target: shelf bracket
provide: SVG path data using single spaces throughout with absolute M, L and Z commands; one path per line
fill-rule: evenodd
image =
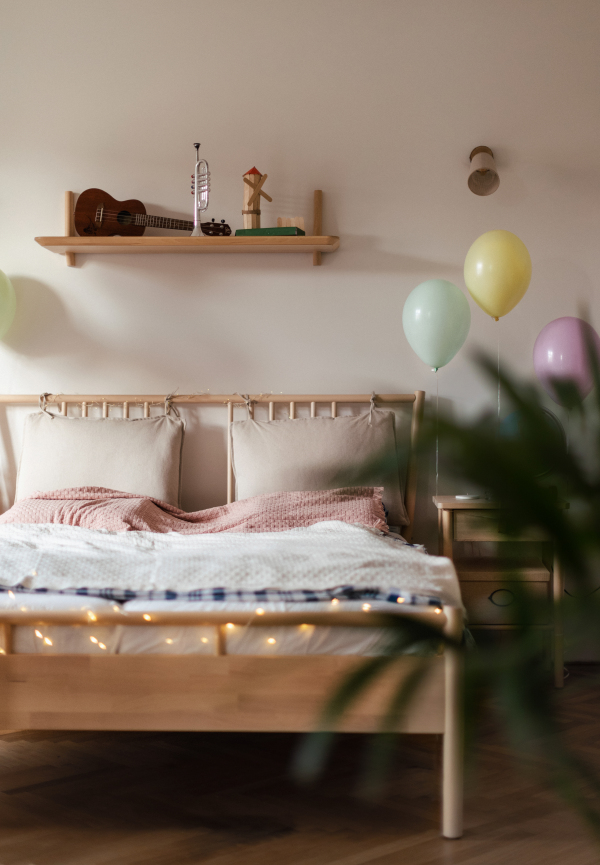
M 65 194 L 65 199 L 64 204 L 65 208 L 64 217 L 64 228 L 66 237 L 71 237 L 75 236 L 74 219 L 74 193 L 68 190 Z M 75 267 L 75 253 L 71 252 L 66 252 L 65 254 L 66 260 L 67 267 Z

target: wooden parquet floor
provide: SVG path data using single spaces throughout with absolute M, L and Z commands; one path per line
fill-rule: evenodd
M 600 862 L 600 842 L 594 842 L 578 817 L 530 774 L 516 767 L 506 746 L 493 730 L 485 728 L 477 746 L 477 769 L 468 781 L 465 838 L 446 842 L 438 836 L 437 749 L 434 737 L 413 739 L 399 746 L 393 778 L 384 798 L 375 805 L 362 803 L 351 795 L 362 750 L 360 737 L 342 736 L 327 775 L 315 789 L 299 789 L 290 782 L 288 769 L 296 738 L 288 735 L 14 732 L 0 735 L 0 865 L 300 865 L 550 865 L 589 865 Z M 600 769 L 600 687 L 589 668 L 574 669 L 561 698 L 569 734 L 579 753 Z

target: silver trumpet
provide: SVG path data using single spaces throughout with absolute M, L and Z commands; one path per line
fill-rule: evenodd
M 206 160 L 199 158 L 199 151 L 200 143 L 195 143 L 197 159 L 195 166 L 195 170 L 192 176 L 192 193 L 194 196 L 194 228 L 191 235 L 197 237 L 202 236 L 201 223 L 201 219 L 200 215 L 208 209 L 209 202 L 210 180 L 210 172 Z

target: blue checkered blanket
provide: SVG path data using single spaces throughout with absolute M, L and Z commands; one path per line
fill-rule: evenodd
M 406 592 L 347 586 L 339 586 L 324 590 L 283 590 L 275 589 L 253 590 L 232 590 L 222 587 L 207 589 L 203 588 L 184 592 L 178 592 L 170 590 L 148 590 L 144 591 L 114 588 L 91 589 L 87 588 L 76 588 L 59 590 L 43 588 L 28 588 L 20 585 L 10 587 L 0 586 L 0 593 L 10 592 L 21 595 L 58 594 L 62 595 L 94 597 L 121 603 L 133 600 L 165 600 L 192 601 L 264 603 L 275 602 L 297 603 L 343 601 L 370 601 L 413 606 L 425 606 L 442 607 L 442 601 L 437 597 Z

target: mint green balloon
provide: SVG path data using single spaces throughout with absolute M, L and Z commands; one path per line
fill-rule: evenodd
M 409 295 L 404 305 L 402 319 L 404 332 L 411 347 L 421 360 L 435 370 L 449 363 L 463 345 L 470 329 L 471 317 L 469 303 L 460 289 L 449 281 L 441 279 L 432 279 L 418 285 Z
M 0 339 L 4 337 L 13 323 L 16 311 L 16 297 L 14 288 L 6 275 L 0 270 Z

